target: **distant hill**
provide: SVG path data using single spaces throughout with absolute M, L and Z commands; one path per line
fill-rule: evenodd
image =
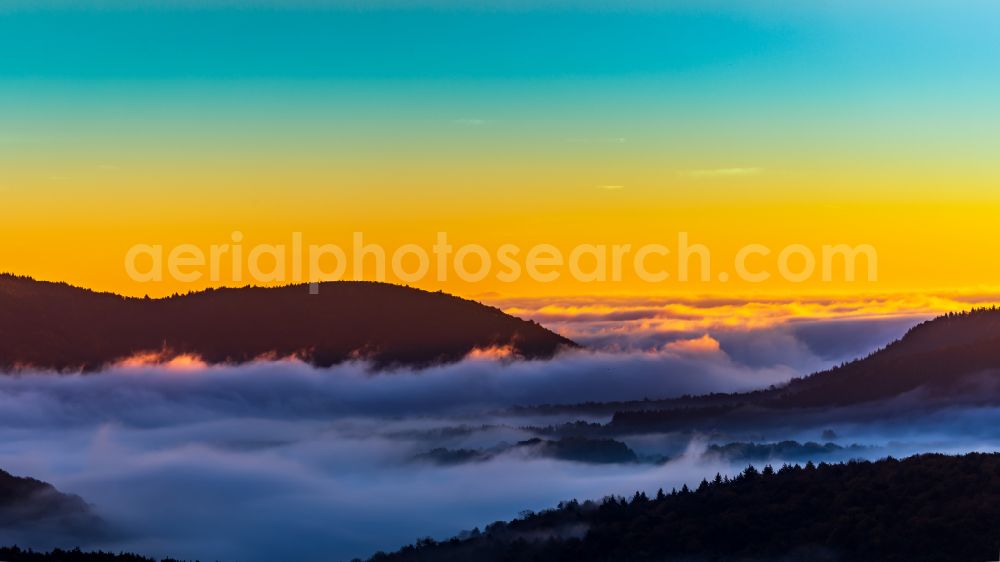
M 63 533 L 77 533 L 89 535 L 100 531 L 102 523 L 91 511 L 90 506 L 78 496 L 62 493 L 50 484 L 31 478 L 14 476 L 0 469 L 0 529 L 23 528 L 57 530 Z
M 550 458 L 568 461 L 593 464 L 635 463 L 640 461 L 639 456 L 624 443 L 610 439 L 592 439 L 580 437 L 569 437 L 556 440 L 546 440 L 534 438 L 512 444 L 504 443 L 486 450 L 437 448 L 418 455 L 413 459 L 443 465 L 454 465 L 472 462 L 484 462 L 506 453 L 519 453 L 536 458 Z
M 824 458 L 839 457 L 843 460 L 851 458 L 862 458 L 869 448 L 861 445 L 855 444 L 844 447 L 832 442 L 822 444 L 814 442 L 801 443 L 790 440 L 772 443 L 734 442 L 723 444 L 710 444 L 703 455 L 722 458 L 732 462 L 764 462 L 774 459 L 781 459 L 794 462 L 799 461 L 818 460 Z
M 0 273 L 0 369 L 31 367 L 64 370 L 94 370 L 137 354 L 196 355 L 208 363 L 248 362 L 261 357 L 297 357 L 316 366 L 328 366 L 354 358 L 370 359 L 377 367 L 422 366 L 459 360 L 475 349 L 508 346 L 515 357 L 548 358 L 564 346 L 576 346 L 573 342 L 538 325 L 503 313 L 498 309 L 442 293 L 434 293 L 396 285 L 366 282 L 321 283 L 318 294 L 310 294 L 306 284 L 273 288 L 224 288 L 159 299 L 130 298 Z
M 802 407 L 858 404 L 869 401 L 894 397 L 921 388 L 943 393 L 961 392 L 984 381 L 970 380 L 975 375 L 998 375 L 1000 367 L 1000 310 L 995 307 L 945 315 L 923 323 L 913 328 L 901 339 L 866 357 L 796 381 L 762 398 L 773 405 Z
M 901 460 L 796 466 L 760 470 L 750 468 L 732 480 L 720 477 L 704 482 L 693 491 L 686 488 L 652 497 L 637 493 L 633 498 L 607 498 L 602 502 L 565 502 L 558 507 L 506 523 L 498 522 L 443 542 L 426 539 L 392 554 L 376 554 L 369 562 L 620 562 L 692 562 L 734 560 L 745 562 L 807 561 L 814 562 L 952 562 L 958 560 L 985 560 L 995 555 L 1000 545 L 995 524 L 1000 518 L 1000 454 L 972 454 L 964 456 L 923 455 Z
M 907 400 L 911 408 L 953 405 L 959 403 L 1000 403 L 1000 310 L 994 307 L 944 315 L 917 325 L 900 339 L 866 357 L 768 389 L 742 393 L 689 396 L 668 399 L 522 407 L 511 411 L 518 415 L 582 413 L 613 416 L 608 426 L 576 423 L 549 429 L 547 433 L 562 435 L 619 435 L 628 433 L 757 424 L 783 416 L 787 421 L 806 412 L 867 405 L 892 400 Z M 895 410 L 906 409 L 906 404 L 898 404 Z

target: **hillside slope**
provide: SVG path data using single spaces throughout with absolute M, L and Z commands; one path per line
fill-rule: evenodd
M 742 421 L 767 416 L 771 413 L 824 409 L 872 404 L 909 396 L 921 403 L 983 402 L 1000 403 L 1000 308 L 982 308 L 967 312 L 949 314 L 918 324 L 900 339 L 866 357 L 768 389 L 741 393 L 694 396 L 667 399 L 566 405 L 547 405 L 519 408 L 511 411 L 522 415 L 582 413 L 613 416 L 613 424 L 621 430 L 645 431 L 691 427 L 693 422 L 702 425 L 720 422 L 739 414 Z
M 903 338 L 864 358 L 794 381 L 782 389 L 768 394 L 761 399 L 773 405 L 803 407 L 848 405 L 895 397 L 922 387 L 941 393 L 957 392 L 976 382 L 969 377 L 988 374 L 1000 368 L 1000 308 L 984 308 L 962 313 L 948 314 L 923 323 L 911 329 Z
M 193 354 L 210 363 L 251 361 L 257 358 L 296 356 L 317 366 L 328 366 L 353 358 L 370 359 L 377 367 L 427 365 L 458 360 L 477 348 L 509 347 L 517 357 L 544 358 L 574 343 L 532 322 L 525 321 L 470 300 L 394 285 L 364 282 L 322 283 L 318 294 L 311 295 L 306 285 L 271 288 L 225 288 L 160 299 L 138 299 L 8 275 L 0 275 L 0 369 L 25 367 L 92 370 L 140 353 Z
M 83 534 L 92 534 L 100 531 L 102 523 L 91 511 L 90 506 L 78 496 L 60 492 L 50 484 L 31 478 L 14 476 L 4 470 L 0 470 L 0 529 L 24 528 L 58 530 L 62 532 L 77 532 Z
M 563 436 L 573 435 L 614 437 L 628 434 L 684 430 L 712 431 L 716 429 L 762 427 L 778 424 L 798 425 L 809 416 L 847 421 L 855 414 L 870 417 L 908 414 L 964 405 L 991 406 L 1000 404 L 1000 309 L 992 307 L 945 315 L 919 324 L 898 340 L 867 356 L 778 386 L 750 392 L 693 396 L 652 400 L 543 405 L 515 408 L 510 412 L 519 415 L 585 414 L 591 416 L 612 416 L 609 424 L 577 423 L 538 429 L 545 434 Z

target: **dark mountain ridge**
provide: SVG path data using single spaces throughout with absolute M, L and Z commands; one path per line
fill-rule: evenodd
M 37 529 L 48 529 L 81 534 L 93 535 L 100 532 L 103 526 L 101 520 L 93 514 L 89 505 L 78 496 L 61 492 L 50 484 L 33 478 L 15 476 L 0 469 L 0 527 L 5 529 L 23 527 Z
M 607 425 L 577 423 L 541 429 L 545 435 L 613 436 L 635 433 L 732 427 L 755 427 L 792 422 L 801 422 L 811 416 L 827 416 L 837 410 L 845 422 L 848 408 L 853 415 L 874 416 L 906 415 L 916 409 L 928 409 L 961 405 L 1000 405 L 1000 309 L 992 307 L 944 315 L 917 325 L 901 338 L 862 358 L 772 388 L 742 393 L 704 395 L 655 400 L 537 406 L 514 409 L 515 414 L 558 414 L 576 413 L 612 416 Z
M 783 388 L 764 393 L 762 400 L 774 406 L 796 407 L 848 405 L 895 397 L 927 386 L 940 392 L 959 391 L 970 375 L 985 374 L 1000 368 L 1000 309 L 992 307 L 949 314 L 921 323 L 910 330 L 900 339 L 866 357 L 793 381 Z
M 375 282 L 322 282 L 316 295 L 305 285 L 213 289 L 159 299 L 132 298 L 0 273 L 0 369 L 39 368 L 61 370 L 94 370 L 143 353 L 155 354 L 164 359 L 183 354 L 192 354 L 209 363 L 239 363 L 264 358 L 295 357 L 322 368 L 352 359 L 369 359 L 378 369 L 399 366 L 421 367 L 460 360 L 473 350 L 494 347 L 508 348 L 513 356 L 532 359 L 550 357 L 563 347 L 576 347 L 575 343 L 534 323 L 505 314 L 501 310 L 443 293 Z

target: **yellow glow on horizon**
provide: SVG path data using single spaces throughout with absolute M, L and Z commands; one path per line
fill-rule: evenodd
M 677 206 L 667 197 L 648 203 L 568 201 L 560 205 L 538 203 L 513 210 L 504 205 L 472 205 L 463 210 L 404 204 L 406 212 L 390 202 L 382 213 L 376 205 L 347 201 L 343 209 L 311 202 L 281 202 L 269 197 L 257 203 L 202 200 L 92 202 L 82 200 L 45 203 L 37 193 L 30 203 L 7 200 L 0 232 L 5 242 L 0 249 L 0 265 L 9 272 L 130 295 L 158 296 L 235 283 L 230 279 L 185 283 L 174 281 L 139 283 L 128 278 L 123 263 L 127 250 L 135 244 L 194 245 L 204 248 L 229 242 L 232 231 L 244 233 L 244 248 L 259 244 L 289 244 L 293 232 L 301 232 L 306 244 L 335 244 L 350 250 L 352 232 L 363 232 L 365 241 L 380 244 L 389 252 L 405 244 L 416 244 L 430 250 L 438 231 L 447 232 L 452 245 L 480 244 L 492 252 L 505 243 L 527 248 L 546 242 L 566 252 L 579 244 L 662 244 L 675 248 L 678 232 L 688 232 L 692 243 L 705 245 L 712 251 L 713 272 L 731 269 L 732 256 L 746 244 L 764 244 L 776 250 L 797 243 L 816 250 L 827 244 L 871 244 L 878 252 L 878 281 L 829 282 L 814 278 L 802 284 L 775 279 L 760 284 L 715 279 L 648 283 L 626 273 L 621 281 L 582 283 L 565 274 L 556 282 L 542 283 L 525 278 L 516 283 L 505 283 L 491 277 L 473 284 L 454 277 L 440 283 L 431 275 L 416 286 L 470 296 L 492 293 L 513 296 L 609 294 L 718 294 L 735 292 L 773 294 L 850 294 L 967 289 L 999 284 L 1000 254 L 1000 203 L 964 202 L 942 203 L 756 203 L 704 202 Z M 390 269 L 387 281 L 397 282 Z

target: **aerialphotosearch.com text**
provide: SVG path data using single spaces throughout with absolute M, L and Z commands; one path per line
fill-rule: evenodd
M 670 282 L 683 283 L 738 280 L 747 283 L 761 283 L 777 278 L 794 284 L 810 280 L 876 282 L 878 274 L 878 253 L 871 244 L 825 244 L 818 247 L 794 243 L 774 248 L 758 243 L 745 244 L 729 257 L 718 260 L 707 245 L 693 241 L 689 232 L 678 232 L 672 243 L 624 244 L 584 243 L 566 249 L 545 242 L 529 246 L 508 243 L 489 248 L 481 244 L 453 244 L 447 232 L 438 232 L 430 243 L 408 243 L 389 248 L 367 240 L 363 232 L 353 232 L 349 247 L 327 243 L 307 243 L 301 232 L 292 232 L 287 243 L 245 244 L 242 232 L 234 231 L 225 242 L 203 246 L 192 244 L 168 245 L 143 243 L 130 247 L 123 262 L 128 276 L 136 282 L 156 282 L 168 279 L 180 282 L 288 283 L 293 282 L 315 283 L 348 279 L 413 283 L 430 280 L 441 282 L 457 279 L 474 284 L 491 278 L 509 284 L 527 279 L 539 283 L 550 283 L 568 277 L 581 283 L 616 282 L 629 278 L 655 284 Z

